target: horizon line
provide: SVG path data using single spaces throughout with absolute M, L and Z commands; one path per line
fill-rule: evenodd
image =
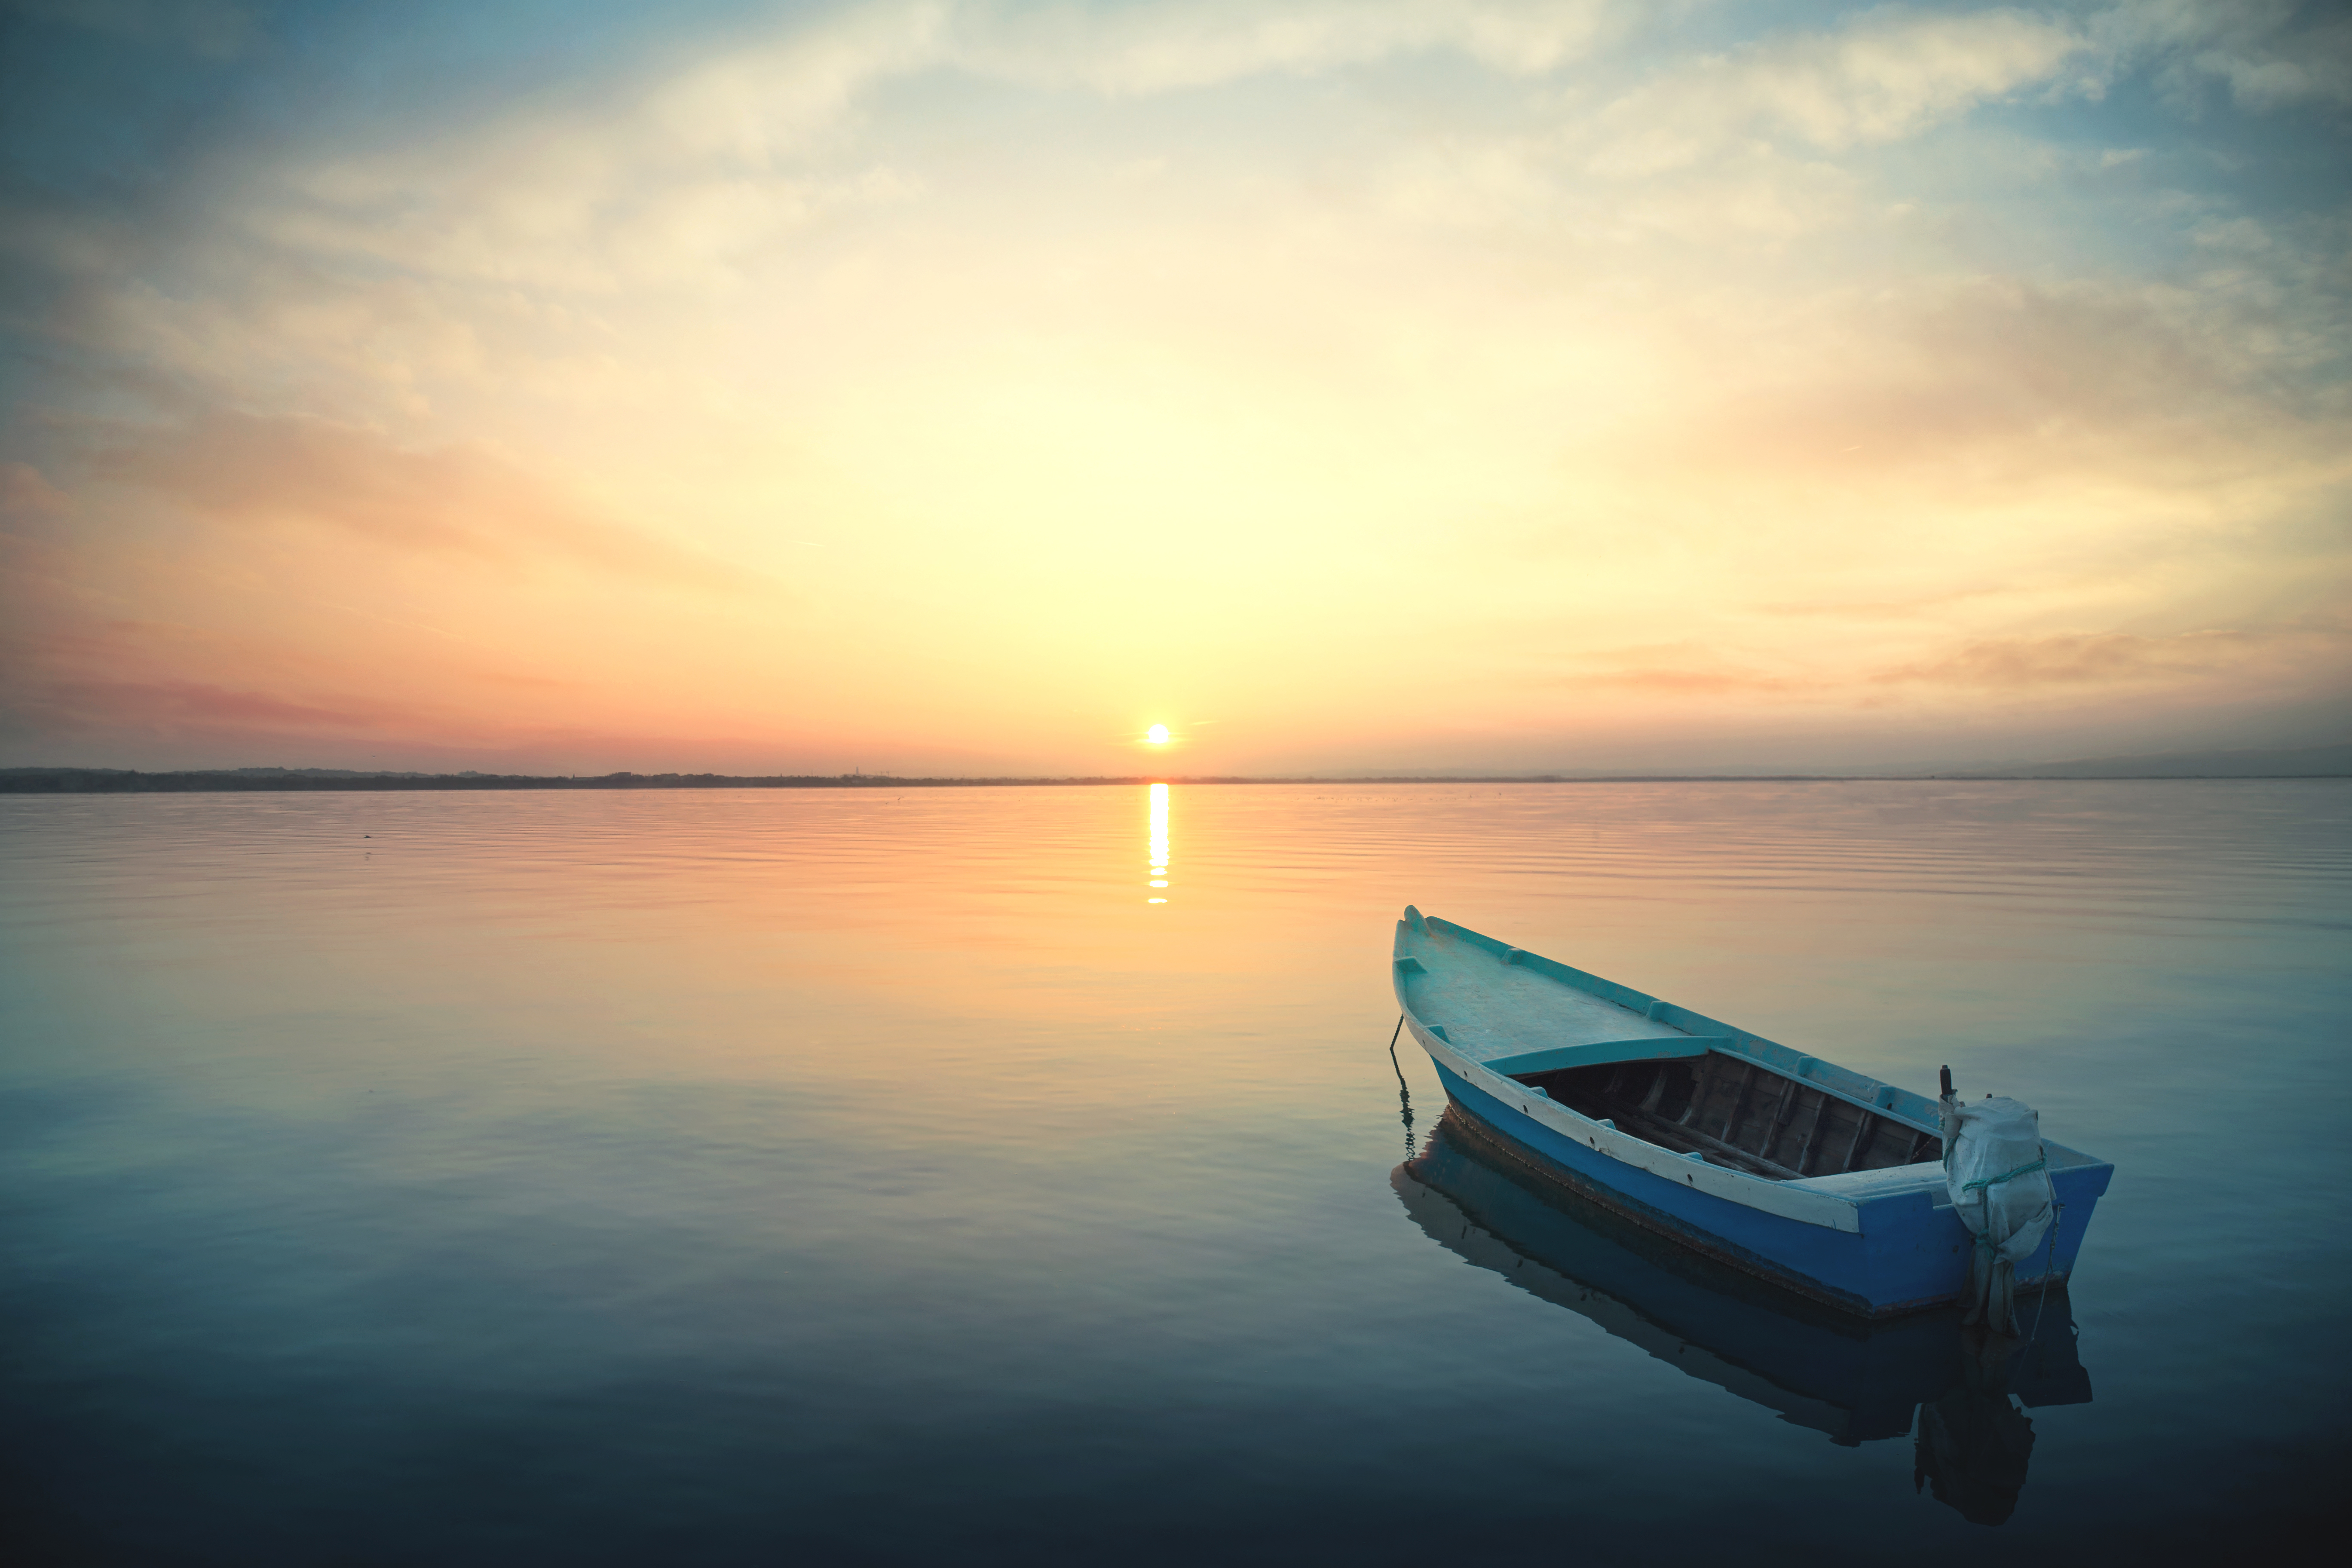
M 2335 772 L 2204 773 L 2190 772 L 2118 773 L 2085 777 L 2051 774 L 2045 769 L 2084 766 L 2110 759 L 2077 759 L 2021 768 L 1910 773 L 1617 773 L 1191 775 L 1167 773 L 1069 775 L 903 775 L 856 773 L 832 774 L 641 773 L 625 770 L 599 774 L 541 774 L 267 767 L 148 770 L 37 765 L 0 767 L 0 794 L 37 794 L 468 791 L 546 789 L 1130 787 L 1156 784 L 1200 785 L 1519 784 L 1677 783 L 1989 782 L 2117 782 L 2148 780 L 2336 778 L 2352 776 L 2352 765 Z

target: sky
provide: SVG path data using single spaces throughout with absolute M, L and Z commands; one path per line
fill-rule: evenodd
M 1990 7 L 1399 0 L 809 4 L 15 0 L 0 26 L 0 764 L 1069 775 L 1922 767 L 2346 739 L 2352 723 L 2352 9 L 2260 0 Z

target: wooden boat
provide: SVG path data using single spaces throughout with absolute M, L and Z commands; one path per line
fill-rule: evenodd
M 1947 1189 L 1938 1103 L 1408 907 L 1397 928 L 1392 973 L 1406 1026 L 1431 1057 L 1452 1103 L 1530 1170 L 1727 1265 L 1848 1312 L 1880 1318 L 1958 1300 L 1968 1286 L 1973 1244 Z M 2113 1165 L 2045 1140 L 2042 1147 L 2058 1210 L 2046 1244 L 2015 1268 L 2020 1293 L 2063 1284 L 2071 1274 L 2094 1207 L 2111 1178 Z

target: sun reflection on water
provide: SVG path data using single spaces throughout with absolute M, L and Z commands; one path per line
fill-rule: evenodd
M 1165 889 L 1168 886 L 1167 872 L 1169 852 L 1170 786 L 1164 783 L 1153 783 L 1149 786 L 1150 825 L 1150 888 Z M 1160 904 L 1169 901 L 1165 897 L 1153 896 L 1146 900 L 1150 903 Z

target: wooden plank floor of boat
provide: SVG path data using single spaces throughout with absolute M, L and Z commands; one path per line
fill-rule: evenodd
M 1941 1160 L 1941 1138 L 1817 1089 L 1757 1062 L 1717 1050 L 1698 1058 L 1625 1062 L 1523 1075 L 1517 1080 L 1543 1089 L 1549 1097 L 1589 1117 L 1612 1120 L 1621 1130 L 1675 1152 L 1698 1152 L 1710 1163 L 1774 1180 L 1789 1180 Z

